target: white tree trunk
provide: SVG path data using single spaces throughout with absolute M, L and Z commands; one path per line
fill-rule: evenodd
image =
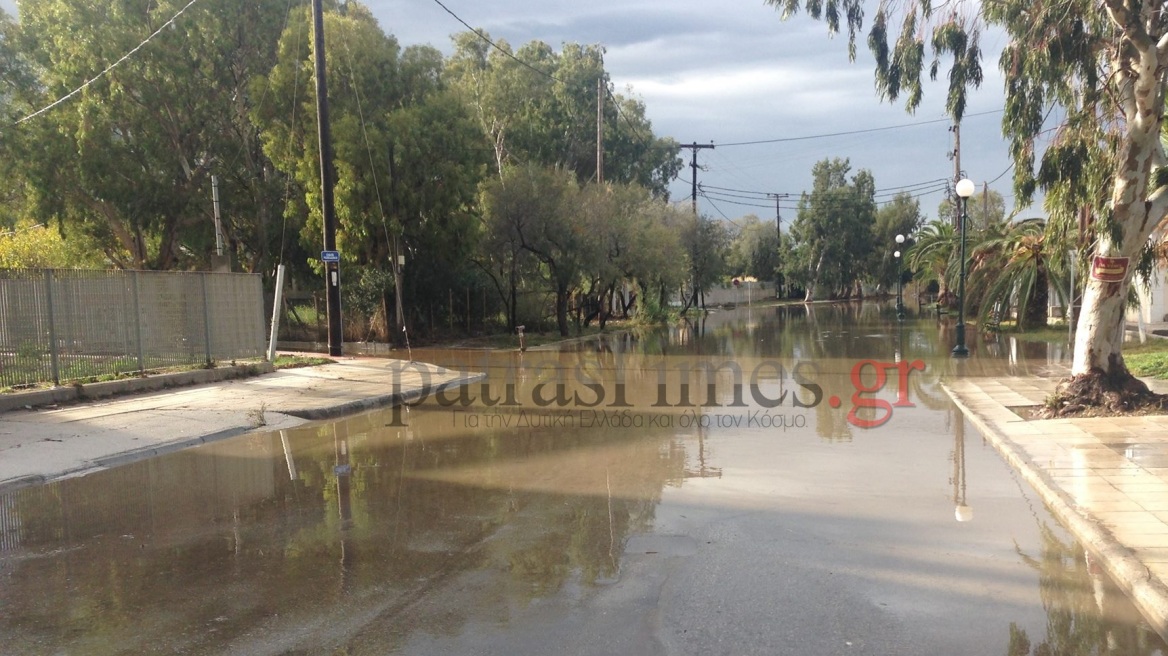
M 1168 208 L 1166 189 L 1153 182 L 1155 172 L 1165 164 L 1165 149 L 1159 138 L 1164 111 L 1165 74 L 1162 60 L 1168 58 L 1168 43 L 1160 44 L 1146 38 L 1134 39 L 1117 52 L 1112 64 L 1117 72 L 1113 89 L 1123 116 L 1115 162 L 1116 169 L 1111 198 L 1111 217 L 1101 217 L 1093 256 L 1127 258 L 1127 269 L 1121 282 L 1105 282 L 1088 275 L 1075 343 L 1072 377 L 1099 372 L 1112 376 L 1127 375 L 1122 356 L 1125 304 L 1138 257 L 1152 232 L 1163 219 Z M 1138 17 L 1127 15 L 1128 7 L 1120 2 L 1107 2 L 1107 8 L 1119 26 L 1127 25 Z M 1089 270 L 1095 267 L 1092 259 Z
M 1106 283 L 1092 279 L 1087 282 L 1084 292 L 1082 309 L 1078 321 L 1074 347 L 1074 358 L 1071 374 L 1075 376 L 1090 373 L 1094 368 L 1110 374 L 1117 365 L 1122 367 L 1122 343 L 1124 332 L 1125 301 L 1128 284 Z

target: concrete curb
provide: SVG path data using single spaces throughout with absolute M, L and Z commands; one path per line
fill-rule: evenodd
M 94 400 L 118 395 L 148 392 L 170 388 L 197 385 L 255 376 L 274 372 L 275 368 L 269 361 L 211 369 L 200 369 L 184 372 L 163 374 L 86 384 L 67 385 L 49 389 L 0 395 L 0 413 L 27 408 Z
M 464 376 L 438 385 L 381 395 L 322 408 L 298 409 L 283 409 L 279 412 L 302 419 L 317 420 L 329 419 L 383 407 L 400 405 L 424 398 L 432 394 L 481 381 L 487 376 L 484 372 Z
M 220 430 L 214 433 L 166 442 L 106 455 L 49 476 L 35 475 L 0 481 L 0 494 L 22 488 L 35 486 L 84 475 L 185 449 L 258 431 L 273 430 L 267 426 L 241 425 Z M 283 409 L 273 412 L 303 420 L 319 420 L 332 419 L 382 407 L 399 405 L 426 398 L 432 394 L 480 381 L 486 377 L 486 373 L 469 373 L 458 378 L 438 384 L 336 404 L 332 406 L 303 409 Z M 188 373 L 210 374 L 219 370 L 202 370 Z M 178 386 L 172 381 L 154 389 Z M 197 380 L 186 384 L 197 384 L 204 381 Z M 126 388 L 120 388 L 115 393 L 123 393 Z M 234 376 L 227 376 L 216 380 L 226 380 Z M 134 379 L 126 382 L 133 382 L 145 379 Z
M 87 475 L 94 472 L 119 466 L 199 445 L 238 436 L 256 430 L 261 430 L 263 427 L 241 426 L 219 431 L 210 435 L 200 436 L 149 446 L 104 456 L 75 467 L 48 476 L 42 475 L 35 475 L 0 481 L 0 495 L 20 489 L 37 486 L 74 477 Z
M 1153 629 L 1164 639 L 1168 641 L 1168 585 L 1153 576 L 1133 552 L 1115 539 L 1113 535 L 1102 526 L 1079 511 L 1072 500 L 1043 469 L 1031 460 L 1017 444 L 999 432 L 984 418 L 967 407 L 948 385 L 942 384 L 944 390 L 963 413 L 995 447 L 1003 457 L 1039 494 L 1049 509 L 1093 555 L 1097 556 L 1106 570 L 1120 588 L 1129 596 Z

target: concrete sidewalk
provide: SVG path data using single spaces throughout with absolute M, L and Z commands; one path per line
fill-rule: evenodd
M 947 391 L 969 419 L 1039 493 L 1049 508 L 1103 565 L 1139 608 L 1154 629 L 1168 640 L 1168 416 L 1027 420 L 1013 410 L 1040 405 L 1054 390 L 1057 380 L 1032 377 L 962 378 L 949 382 Z M 1154 391 L 1168 393 L 1168 383 L 1154 381 Z
M 66 406 L 14 410 L 0 414 L 0 491 L 84 473 L 255 430 L 273 430 L 373 408 L 398 404 L 447 388 L 481 380 L 482 374 L 469 374 L 422 363 L 377 358 L 345 357 L 333 364 L 276 371 L 244 379 L 229 380 Z M 29 402 L 43 402 L 44 395 L 25 394 Z

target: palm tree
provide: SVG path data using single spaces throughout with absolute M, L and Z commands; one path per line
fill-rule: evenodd
M 1015 308 L 1017 315 L 1017 329 L 1022 330 L 1046 325 L 1050 287 L 1049 283 L 1059 265 L 1052 261 L 1056 251 L 1052 251 L 1046 233 L 1046 221 L 1038 217 L 1011 223 L 1003 222 L 986 228 L 972 251 L 969 282 L 967 288 L 971 301 L 983 323 L 991 320 L 1004 309 Z M 1058 287 L 1055 293 L 1061 297 L 1065 291 Z
M 949 296 L 948 273 L 951 269 L 951 263 L 958 258 L 958 233 L 949 222 L 935 219 L 924 226 L 916 237 L 915 243 L 909 249 L 906 256 L 906 262 L 914 274 L 914 278 L 922 283 L 937 282 L 940 288 L 940 300 Z

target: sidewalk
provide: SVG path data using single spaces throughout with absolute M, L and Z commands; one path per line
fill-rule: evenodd
M 963 378 L 949 382 L 946 389 L 965 415 L 1040 494 L 1049 508 L 1102 564 L 1161 636 L 1168 636 L 1168 416 L 1025 420 L 1010 408 L 1041 405 L 1058 381 L 1034 377 L 1001 378 Z M 1154 391 L 1168 393 L 1166 381 L 1153 381 Z
M 422 363 L 378 358 L 344 357 L 333 364 L 276 371 L 249 378 L 229 380 L 67 406 L 11 410 L 0 415 L 0 491 L 84 473 L 255 430 L 274 430 L 369 409 L 402 403 L 442 389 L 467 384 L 483 378 L 481 374 L 469 374 Z M 44 402 L 44 394 L 24 393 L 30 404 Z

